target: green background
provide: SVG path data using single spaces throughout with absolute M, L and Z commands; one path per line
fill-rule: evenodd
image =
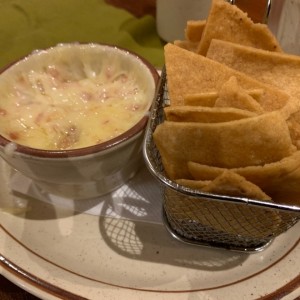
M 128 49 L 137 53 L 145 58 L 151 63 L 157 67 L 163 66 L 163 44 L 156 32 L 155 20 L 152 16 L 148 15 L 141 18 L 137 18 L 125 10 L 114 7 L 105 3 L 104 0 L 0 0 L 0 67 L 3 67 L 19 58 L 24 56 L 36 49 L 43 49 L 60 43 L 73 42 L 94 42 L 117 45 Z

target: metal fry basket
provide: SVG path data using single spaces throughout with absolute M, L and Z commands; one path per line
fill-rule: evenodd
M 163 198 L 163 219 L 166 227 L 173 237 L 186 243 L 221 248 L 238 251 L 255 252 L 263 250 L 275 237 L 286 231 L 300 220 L 300 207 L 296 206 L 278 204 L 250 199 L 225 196 L 205 193 L 179 185 L 165 176 L 163 167 L 160 155 L 153 141 L 152 135 L 157 125 L 163 122 L 164 118 L 163 108 L 169 104 L 166 73 L 163 69 L 159 88 L 157 94 L 156 100 L 152 108 L 145 137 L 143 151 L 146 164 L 151 173 L 159 182 L 161 186 Z

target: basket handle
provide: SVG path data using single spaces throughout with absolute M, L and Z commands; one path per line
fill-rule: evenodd
M 240 9 L 248 13 L 248 16 L 255 22 L 263 23 L 267 23 L 269 17 L 272 1 L 273 0 L 229 0 L 230 3 L 233 4 L 237 5 Z

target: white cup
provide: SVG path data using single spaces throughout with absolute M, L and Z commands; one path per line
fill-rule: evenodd
M 157 31 L 160 37 L 167 42 L 171 42 L 175 40 L 184 40 L 184 31 L 186 24 L 188 20 L 197 20 L 206 19 L 210 9 L 211 4 L 211 0 L 157 0 L 156 9 L 156 21 Z
M 300 0 L 273 0 L 271 6 L 271 10 L 269 18 L 268 24 L 270 28 L 276 36 L 281 46 L 284 51 L 291 54 L 300 55 Z

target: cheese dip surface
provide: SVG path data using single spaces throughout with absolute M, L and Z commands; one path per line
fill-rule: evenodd
M 35 53 L 4 72 L 0 78 L 0 130 L 2 135 L 13 142 L 34 148 L 52 150 L 73 149 L 85 147 L 101 143 L 116 137 L 136 124 L 148 111 L 154 95 L 154 81 L 149 70 L 138 60 L 132 55 L 119 49 L 98 45 L 75 45 L 62 45 L 48 50 Z

